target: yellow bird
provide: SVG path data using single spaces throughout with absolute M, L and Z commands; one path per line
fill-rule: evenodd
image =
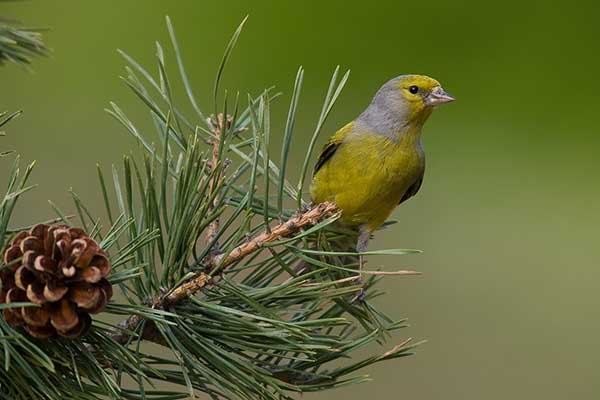
M 365 251 L 372 232 L 383 224 L 395 207 L 416 194 L 421 187 L 425 168 L 425 155 L 421 141 L 421 135 L 424 124 L 435 106 L 453 101 L 453 97 L 444 91 L 437 80 L 424 75 L 403 75 L 392 79 L 383 85 L 376 94 L 371 103 L 357 119 L 343 127 L 332 136 L 324 147 L 315 166 L 311 188 L 311 194 L 314 202 L 334 201 L 342 211 L 341 220 L 344 224 L 360 228 L 356 249 L 359 253 Z

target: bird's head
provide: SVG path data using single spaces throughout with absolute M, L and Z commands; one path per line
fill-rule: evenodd
M 395 89 L 399 91 L 403 99 L 410 104 L 413 109 L 417 112 L 424 109 L 434 107 L 438 105 L 450 102 L 456 100 L 443 90 L 440 83 L 436 80 L 427 76 L 421 75 L 403 75 L 394 79 Z
M 383 85 L 376 94 L 371 104 L 360 117 L 372 127 L 382 132 L 389 131 L 399 132 L 407 128 L 422 126 L 436 106 L 453 101 L 454 97 L 445 92 L 438 81 L 427 75 L 402 75 L 392 79 Z

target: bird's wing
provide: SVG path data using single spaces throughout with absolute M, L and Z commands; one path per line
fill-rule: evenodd
M 404 194 L 399 203 L 400 204 L 417 194 L 422 184 L 424 175 L 422 173 L 419 178 L 410 186 Z
M 351 122 L 336 132 L 328 141 L 323 147 L 318 159 L 315 165 L 313 172 L 313 176 L 317 173 L 322 166 L 331 158 L 342 143 L 343 140 L 346 136 L 352 129 L 353 123 Z

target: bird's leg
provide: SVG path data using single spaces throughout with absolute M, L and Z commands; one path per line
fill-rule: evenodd
M 368 246 L 368 241 L 369 243 L 371 233 L 365 225 L 361 225 L 359 229 L 359 236 L 357 242 L 356 248 L 357 252 L 361 253 L 366 251 Z M 359 272 L 361 275 L 362 280 L 362 273 L 364 262 L 364 255 L 359 255 Z
M 364 225 L 359 227 L 359 234 L 356 246 L 356 251 L 359 253 L 366 252 L 371 233 Z M 352 303 L 356 301 L 362 301 L 364 298 L 364 292 L 362 286 L 362 273 L 364 262 L 364 256 L 359 254 L 359 276 L 356 282 L 361 288 L 357 295 L 353 298 Z

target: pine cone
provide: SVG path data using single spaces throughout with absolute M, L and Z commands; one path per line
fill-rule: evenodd
M 105 252 L 82 229 L 65 226 L 51 226 L 40 224 L 33 227 L 30 231 L 17 234 L 4 252 L 4 262 L 7 266 L 0 270 L 0 279 L 2 286 L 0 293 L 0 303 L 33 302 L 41 307 L 24 307 L 3 309 L 3 318 L 14 327 L 22 326 L 31 336 L 42 339 L 52 337 L 57 333 L 61 336 L 69 338 L 79 337 L 87 331 L 91 324 L 90 314 L 101 312 L 113 294 L 111 285 L 106 279 L 111 267 Z

